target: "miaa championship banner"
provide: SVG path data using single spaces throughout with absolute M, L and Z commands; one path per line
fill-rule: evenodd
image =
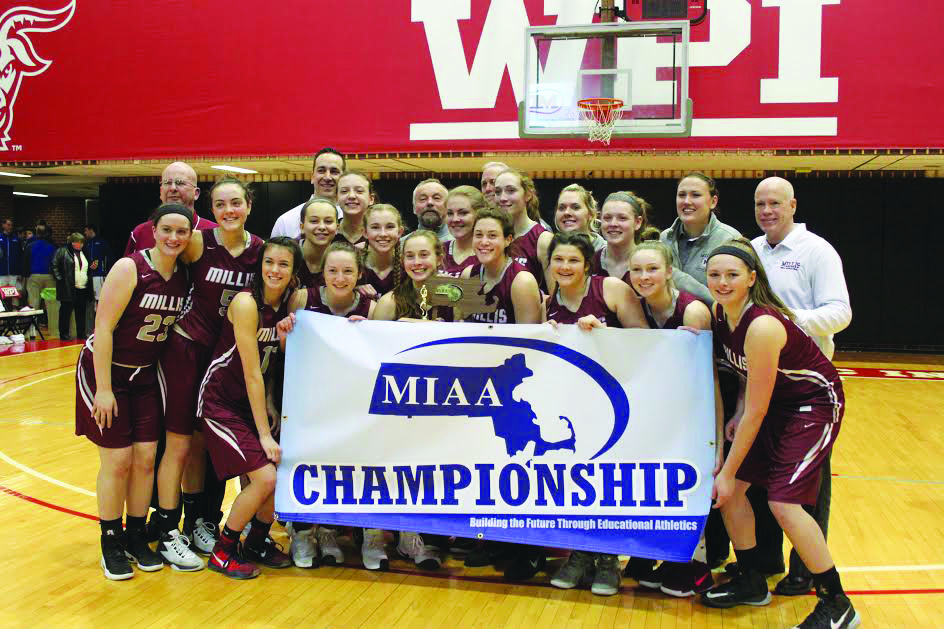
M 281 439 L 283 454 L 278 470 L 276 506 L 280 519 L 433 533 L 683 561 L 691 559 L 709 510 L 715 446 L 711 335 L 683 331 L 601 329 L 586 333 L 573 326 L 353 321 L 342 318 L 301 311 L 287 344 Z

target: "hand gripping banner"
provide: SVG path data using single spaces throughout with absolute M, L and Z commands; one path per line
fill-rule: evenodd
M 372 322 L 301 312 L 288 339 L 276 505 L 280 519 L 432 533 L 682 561 L 691 559 L 709 510 L 715 445 L 711 334 L 683 331 L 601 329 L 588 333 L 571 326 Z

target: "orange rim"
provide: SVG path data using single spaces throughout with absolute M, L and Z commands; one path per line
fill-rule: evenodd
M 578 107 L 584 110 L 590 111 L 595 113 L 600 112 L 604 113 L 621 108 L 624 104 L 622 100 L 614 98 L 590 98 L 577 101 Z

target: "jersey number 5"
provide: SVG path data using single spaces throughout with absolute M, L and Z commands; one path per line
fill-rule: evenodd
M 149 342 L 162 342 L 166 339 L 169 327 L 175 322 L 176 315 L 168 315 L 162 318 L 160 314 L 149 314 L 144 319 L 145 323 L 140 329 L 136 337 L 138 340 Z M 155 337 L 155 333 L 161 328 L 163 328 Z

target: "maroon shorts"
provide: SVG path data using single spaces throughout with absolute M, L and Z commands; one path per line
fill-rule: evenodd
M 113 417 L 110 428 L 99 429 L 92 414 L 96 385 L 93 352 L 86 346 L 80 351 L 76 372 L 76 435 L 85 436 L 96 445 L 106 448 L 122 448 L 130 446 L 134 443 L 156 442 L 161 434 L 162 399 L 164 395 L 164 380 L 159 367 L 155 365 L 137 368 L 112 365 L 111 372 L 112 389 L 118 408 L 117 415 Z
M 171 332 L 161 355 L 161 363 L 167 376 L 167 399 L 165 417 L 165 427 L 167 431 L 188 436 L 192 435 L 194 430 L 203 428 L 196 418 L 197 398 L 198 391 L 212 356 L 212 349 L 191 340 L 175 332 Z
M 203 417 L 203 431 L 208 452 L 218 477 L 221 481 L 254 471 L 270 463 L 261 445 L 259 437 L 254 425 L 249 424 L 243 420 L 228 418 L 218 419 Z
M 770 409 L 764 420 L 752 446 L 736 474 L 736 479 L 767 487 L 769 500 L 779 502 L 812 505 L 816 504 L 820 480 L 820 468 L 828 458 L 841 426 L 841 420 L 834 423 L 832 406 L 820 406 L 807 411 Z

